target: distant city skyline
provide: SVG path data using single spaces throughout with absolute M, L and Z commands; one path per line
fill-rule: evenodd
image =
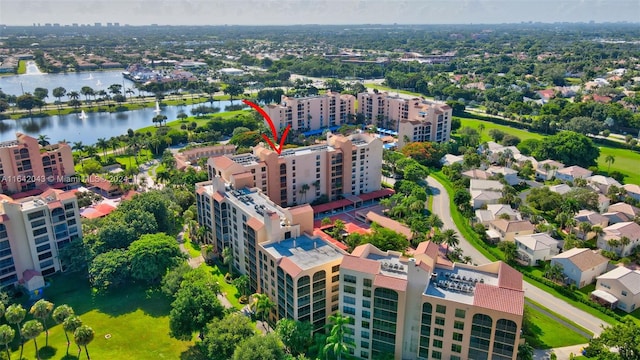
M 485 24 L 533 22 L 640 22 L 640 1 L 636 0 L 416 0 L 245 0 L 236 1 L 204 0 L 64 0 L 57 1 L 43 0 L 0 0 L 0 24 L 11 25 L 26 25 L 51 23 L 70 24 L 118 23 L 122 25 L 271 25 L 322 24 Z

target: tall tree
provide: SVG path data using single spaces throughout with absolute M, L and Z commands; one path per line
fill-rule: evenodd
M 64 304 L 55 308 L 52 316 L 54 320 L 57 324 L 63 324 L 66 319 L 74 315 L 74 310 L 68 305 Z M 63 330 L 67 341 L 67 356 L 70 343 L 66 327 L 63 326 Z
M 258 294 L 253 295 L 254 300 L 251 305 L 251 309 L 258 315 L 259 315 L 263 323 L 264 323 L 269 314 L 275 306 L 275 303 L 269 298 L 267 294 Z
M 202 342 L 203 349 L 209 360 L 225 360 L 230 359 L 233 355 L 234 351 L 241 343 L 255 334 L 255 327 L 247 317 L 237 312 L 226 315 L 223 319 L 214 319 L 207 325 Z
M 48 328 L 47 319 L 50 317 L 54 307 L 54 304 L 50 302 L 43 299 L 40 299 L 31 307 L 29 313 L 37 319 L 41 321 L 45 331 L 46 337 L 46 341 L 45 346 L 48 346 Z
M 63 87 L 57 87 L 52 90 L 52 94 L 57 100 L 58 109 L 60 109 L 61 103 L 61 98 L 66 95 L 66 89 Z
M 35 348 L 36 356 L 38 360 L 40 360 L 39 351 L 38 353 L 37 337 L 42 333 L 44 329 L 42 324 L 37 320 L 31 320 L 26 322 L 25 322 L 21 329 L 22 336 L 26 339 L 33 339 Z
M 288 353 L 294 356 L 302 354 L 311 346 L 313 338 L 312 337 L 312 325 L 308 322 L 302 322 L 291 319 L 283 318 L 277 322 L 275 331 L 282 341 Z
M 223 265 L 224 264 L 228 266 L 228 273 L 232 275 L 233 259 L 233 252 L 231 248 L 229 247 L 225 247 L 222 252 L 223 261 Z
M 168 270 L 178 265 L 184 258 L 177 243 L 174 238 L 163 233 L 147 234 L 141 236 L 139 240 L 134 241 L 130 246 L 128 251 L 131 263 L 131 274 L 134 279 L 152 284 L 158 283 Z
M 82 327 L 82 321 L 78 316 L 74 315 L 70 315 L 63 321 L 62 325 L 66 335 L 67 332 L 74 334 L 76 329 L 78 329 L 81 325 Z M 67 355 L 69 350 L 70 345 L 70 341 L 67 344 Z M 80 346 L 78 346 L 79 351 L 81 350 Z
M 208 323 L 215 318 L 221 317 L 223 312 L 223 307 L 218 299 L 213 287 L 201 281 L 185 281 L 176 294 L 176 298 L 171 305 L 171 310 L 169 316 L 169 324 L 171 336 L 177 339 L 188 340 L 192 338 L 193 332 L 198 331 L 201 335 Z
M 0 345 L 4 345 L 6 351 L 7 357 L 8 360 L 10 360 L 11 359 L 10 354 L 9 345 L 13 340 L 15 336 L 15 330 L 10 327 L 9 325 L 3 324 L 4 325 L 0 325 Z
M 336 357 L 337 360 L 341 360 L 345 354 L 348 354 L 348 345 L 350 345 L 346 337 L 349 333 L 349 329 L 346 325 L 350 324 L 351 318 L 343 316 L 339 312 L 329 317 L 329 321 L 331 325 L 330 335 L 326 339 L 326 344 L 323 349 L 324 355 L 331 354 Z
M 5 318 L 9 324 L 16 325 L 19 333 L 21 342 L 21 346 L 20 359 L 22 359 L 22 357 L 24 346 L 24 341 L 22 332 L 21 328 L 21 324 L 25 317 L 27 312 L 20 304 L 12 304 L 6 309 L 5 314 Z
M 86 325 L 82 325 L 74 331 L 74 340 L 79 348 L 84 347 L 86 355 L 88 360 L 90 360 L 90 356 L 88 350 L 88 344 L 92 342 L 94 338 L 95 334 L 94 330 L 90 327 Z M 78 357 L 79 359 L 80 354 L 79 352 Z
M 614 162 L 615 164 L 615 156 L 611 154 L 609 154 L 605 157 L 605 161 L 608 165 L 608 168 L 607 173 L 611 172 L 610 171 L 610 167 Z
M 265 336 L 256 335 L 251 337 L 240 344 L 234 351 L 232 359 L 235 360 L 262 360 L 266 359 L 273 360 L 285 360 L 285 354 L 281 344 L 278 338 L 275 334 L 269 334 Z
M 102 149 L 103 153 L 103 155 L 105 158 L 106 160 L 106 151 L 109 147 L 109 142 L 104 138 L 98 138 L 97 141 L 96 146 L 101 149 Z
M 37 140 L 40 146 L 44 147 L 49 145 L 50 143 L 50 139 L 48 135 L 44 134 L 40 134 L 39 136 L 38 134 L 38 140 Z
M 443 237 L 443 243 L 447 245 L 446 255 L 448 255 L 450 248 L 458 246 L 460 241 L 454 229 L 447 229 L 442 233 Z

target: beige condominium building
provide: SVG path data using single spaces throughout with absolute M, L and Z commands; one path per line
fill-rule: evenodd
M 410 259 L 392 251 L 384 252 L 369 244 L 357 247 L 351 255 L 345 255 L 340 266 L 340 311 L 353 319 L 349 339 L 351 343 L 350 351 L 356 358 L 371 359 L 384 354 L 394 354 L 395 359 L 452 359 L 487 360 L 516 359 L 523 314 L 524 300 L 521 274 L 504 263 L 498 262 L 477 266 L 449 262 L 438 258 L 438 245 L 423 241 Z
M 275 203 L 284 206 L 292 206 L 311 202 L 325 195 L 327 200 L 334 200 L 346 195 L 357 195 L 379 190 L 381 185 L 382 143 L 380 139 L 365 133 L 357 133 L 347 136 L 328 134 L 325 143 L 285 150 L 279 155 L 269 148 L 262 145 L 255 146 L 252 153 L 232 156 L 228 155 L 210 158 L 207 164 L 210 179 L 219 176 L 235 188 L 256 187 L 262 190 Z
M 355 97 L 351 95 L 343 95 L 330 91 L 323 95 L 303 97 L 290 97 L 283 95 L 279 104 L 274 104 L 266 105 L 263 109 L 269 116 L 273 122 L 277 131 L 284 129 L 290 124 L 291 130 L 302 132 L 321 129 L 334 126 L 339 126 L 348 123 L 351 115 L 355 115 Z
M 452 115 L 452 109 L 449 105 L 432 102 L 417 98 L 409 99 L 391 96 L 387 92 L 381 93 L 358 93 L 358 113 L 363 114 L 367 122 L 373 123 L 380 127 L 398 132 L 398 148 L 400 149 L 409 142 L 422 142 L 426 141 L 437 142 L 444 142 L 450 139 Z
M 0 195 L 0 286 L 12 284 L 23 280 L 24 272 L 33 271 L 39 272 L 44 276 L 63 270 L 58 258 L 58 251 L 70 242 L 82 237 L 79 210 L 76 197 L 73 192 L 49 189 L 39 195 L 15 200 L 5 195 Z
M 64 143 L 49 145 L 43 148 L 39 144 L 35 138 L 19 133 L 15 140 L 0 142 L 0 193 L 13 194 L 35 189 L 42 185 L 66 182 L 65 178 L 75 174 L 72 152 L 70 146 Z
M 325 241 L 308 234 L 313 234 L 313 210 L 308 204 L 284 209 L 277 205 L 257 188 L 232 188 L 217 176 L 212 181 L 196 184 L 198 219 L 210 232 L 210 239 L 219 253 L 228 246 L 232 249 L 234 266 L 240 273 L 249 275 L 251 292 L 266 293 L 277 306 L 271 315 L 274 320 L 285 317 L 311 322 L 316 330 L 323 329 L 327 317 L 338 309 L 338 270 L 344 251 Z

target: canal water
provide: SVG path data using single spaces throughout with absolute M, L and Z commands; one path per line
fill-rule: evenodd
M 69 142 L 76 142 L 81 141 L 85 144 L 94 144 L 98 138 L 107 138 L 124 134 L 130 129 L 137 129 L 155 124 L 151 121 L 158 113 L 152 108 L 147 108 L 115 113 L 93 113 L 87 112 L 84 119 L 78 114 L 74 114 L 36 118 L 28 118 L 17 120 L 0 120 L 0 141 L 14 140 L 16 131 L 35 137 L 41 134 L 47 135 L 51 142 L 65 140 Z M 24 92 L 33 92 L 36 87 L 48 88 L 50 96 L 44 101 L 51 103 L 57 100 L 52 94 L 54 88 L 61 86 L 65 88 L 67 92 L 76 91 L 80 94 L 80 89 L 84 86 L 90 86 L 94 91 L 107 90 L 110 85 L 115 84 L 124 85 L 124 89 L 134 89 L 134 82 L 123 78 L 121 70 L 113 71 L 48 74 L 41 73 L 35 64 L 31 60 L 27 65 L 27 74 L 0 77 L 0 89 L 7 94 L 20 95 Z M 184 112 L 191 117 L 194 106 L 206 105 L 210 107 L 210 103 L 203 104 L 180 106 L 169 106 L 161 108 L 160 114 L 167 116 L 167 121 L 177 120 L 177 113 Z M 224 111 L 227 106 L 231 105 L 231 101 L 215 101 L 212 105 Z M 38 110 L 34 108 L 33 113 L 37 114 Z M 62 101 L 69 100 L 63 96 Z M 134 96 L 139 95 L 136 89 Z M 80 99 L 84 102 L 84 95 Z M 234 103 L 239 104 L 239 100 Z

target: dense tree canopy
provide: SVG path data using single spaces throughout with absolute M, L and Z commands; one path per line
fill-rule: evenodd
M 142 236 L 137 240 L 133 242 L 129 248 L 129 254 L 131 265 L 131 274 L 133 279 L 153 284 L 158 282 L 166 274 L 168 270 L 178 265 L 184 258 L 176 241 L 174 238 L 163 233 L 147 234 Z
M 226 360 L 232 357 L 236 347 L 245 340 L 255 335 L 255 328 L 247 317 L 240 313 L 231 313 L 220 319 L 215 318 L 207 325 L 204 334 L 202 345 L 203 350 L 206 354 L 208 359 L 215 360 Z
M 578 165 L 586 168 L 596 164 L 596 161 L 600 154 L 599 148 L 594 145 L 591 139 L 581 134 L 571 131 L 564 131 L 557 134 L 545 137 L 542 141 L 539 148 L 534 151 L 533 155 L 537 160 L 551 159 L 556 160 L 562 163 L 566 166 Z

